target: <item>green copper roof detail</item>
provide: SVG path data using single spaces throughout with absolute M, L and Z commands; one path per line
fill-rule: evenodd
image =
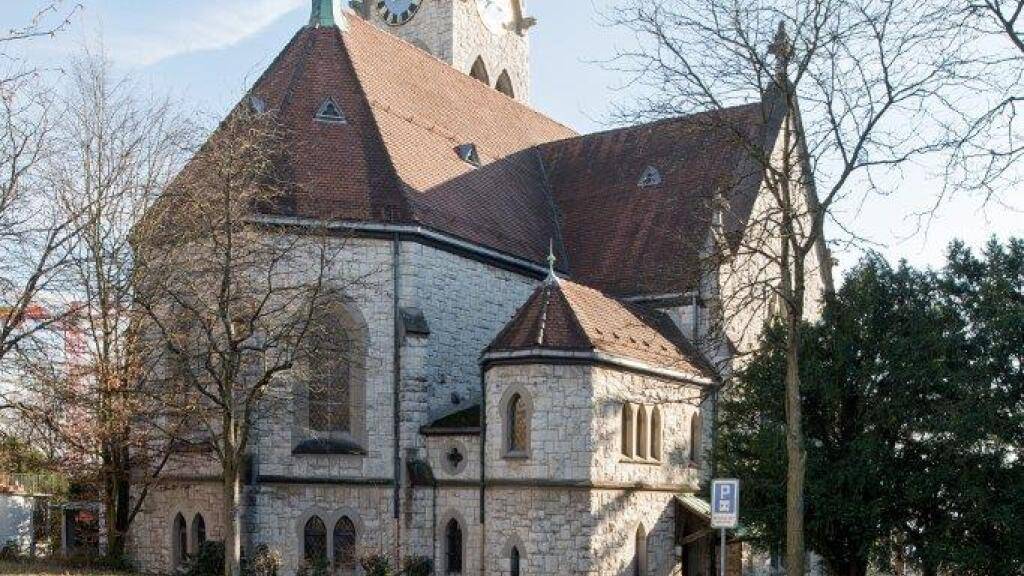
M 347 21 L 342 9 L 342 0 L 312 0 L 312 12 L 310 22 L 310 27 L 322 27 L 337 26 L 343 30 L 347 28 Z

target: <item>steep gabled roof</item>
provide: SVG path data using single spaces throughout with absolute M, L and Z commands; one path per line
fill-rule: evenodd
M 536 144 L 572 136 L 576 133 L 351 14 L 344 32 L 333 26 L 302 28 L 249 92 L 274 112 L 290 136 L 288 169 L 299 189 L 287 215 L 318 219 L 417 224 L 530 261 L 543 261 L 550 239 L 557 237 L 558 225 Z M 329 99 L 340 108 L 346 122 L 321 122 L 315 117 Z M 463 144 L 474 144 L 482 164 L 479 168 L 461 160 L 454 149 Z
M 743 230 L 763 175 L 744 150 L 741 142 L 751 135 L 774 139 L 780 123 L 760 103 L 583 136 L 453 68 L 349 12 L 344 31 L 335 26 L 302 27 L 238 106 L 250 106 L 253 100 L 278 118 L 290 138 L 282 172 L 294 178 L 294 198 L 266 210 L 278 215 L 327 220 L 416 225 L 530 262 L 543 263 L 552 239 L 564 269 L 577 281 L 620 296 L 679 293 L 694 288 L 700 269 L 699 258 L 711 228 L 710 204 L 717 190 L 727 194 L 732 211 L 726 225 L 730 234 Z M 472 143 L 481 159 L 479 167 L 461 159 L 455 148 Z M 344 122 L 316 119 L 328 101 L 336 106 Z M 638 186 L 642 172 L 654 167 L 661 181 L 652 185 Z
M 730 203 L 725 222 L 727 234 L 744 230 L 764 174 L 745 148 L 760 137 L 773 142 L 780 124 L 760 102 L 748 105 L 578 137 L 541 146 L 549 179 L 563 221 L 563 238 L 573 279 L 617 295 L 644 295 L 678 293 L 695 287 L 700 267 L 699 257 L 710 236 L 715 193 L 721 192 Z M 660 184 L 640 187 L 640 178 L 649 167 L 660 172 Z
M 612 298 L 595 289 L 562 279 L 550 279 L 539 287 L 488 347 L 487 355 L 543 350 L 573 353 L 602 353 L 615 358 L 635 361 L 654 367 L 690 375 L 695 378 L 712 379 L 714 373 L 700 354 L 666 315 Z

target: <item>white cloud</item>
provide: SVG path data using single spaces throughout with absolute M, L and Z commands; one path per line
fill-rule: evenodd
M 186 2 L 174 2 L 157 13 L 148 14 L 135 24 L 132 32 L 125 34 L 112 29 L 107 42 L 111 56 L 127 64 L 140 65 L 150 65 L 170 57 L 199 51 L 223 49 L 237 44 L 258 33 L 286 14 L 308 4 L 307 0 L 191 0 Z

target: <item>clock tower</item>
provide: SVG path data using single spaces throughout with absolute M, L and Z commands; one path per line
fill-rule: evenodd
M 362 15 L 378 27 L 396 35 L 461 71 L 522 102 L 529 101 L 530 80 L 528 31 L 537 21 L 525 15 L 525 0 L 362 0 Z

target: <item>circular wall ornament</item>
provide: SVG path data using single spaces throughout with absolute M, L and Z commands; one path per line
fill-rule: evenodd
M 419 12 L 423 0 L 370 0 L 375 2 L 376 9 L 378 14 L 384 22 L 391 26 L 400 26 L 409 22 Z
M 497 35 L 505 33 L 509 30 L 514 16 L 512 0 L 476 0 L 477 9 L 485 25 L 492 33 Z
M 455 440 L 449 440 L 444 446 L 442 456 L 444 469 L 447 474 L 454 475 L 460 474 L 465 470 L 469 456 L 462 442 Z

